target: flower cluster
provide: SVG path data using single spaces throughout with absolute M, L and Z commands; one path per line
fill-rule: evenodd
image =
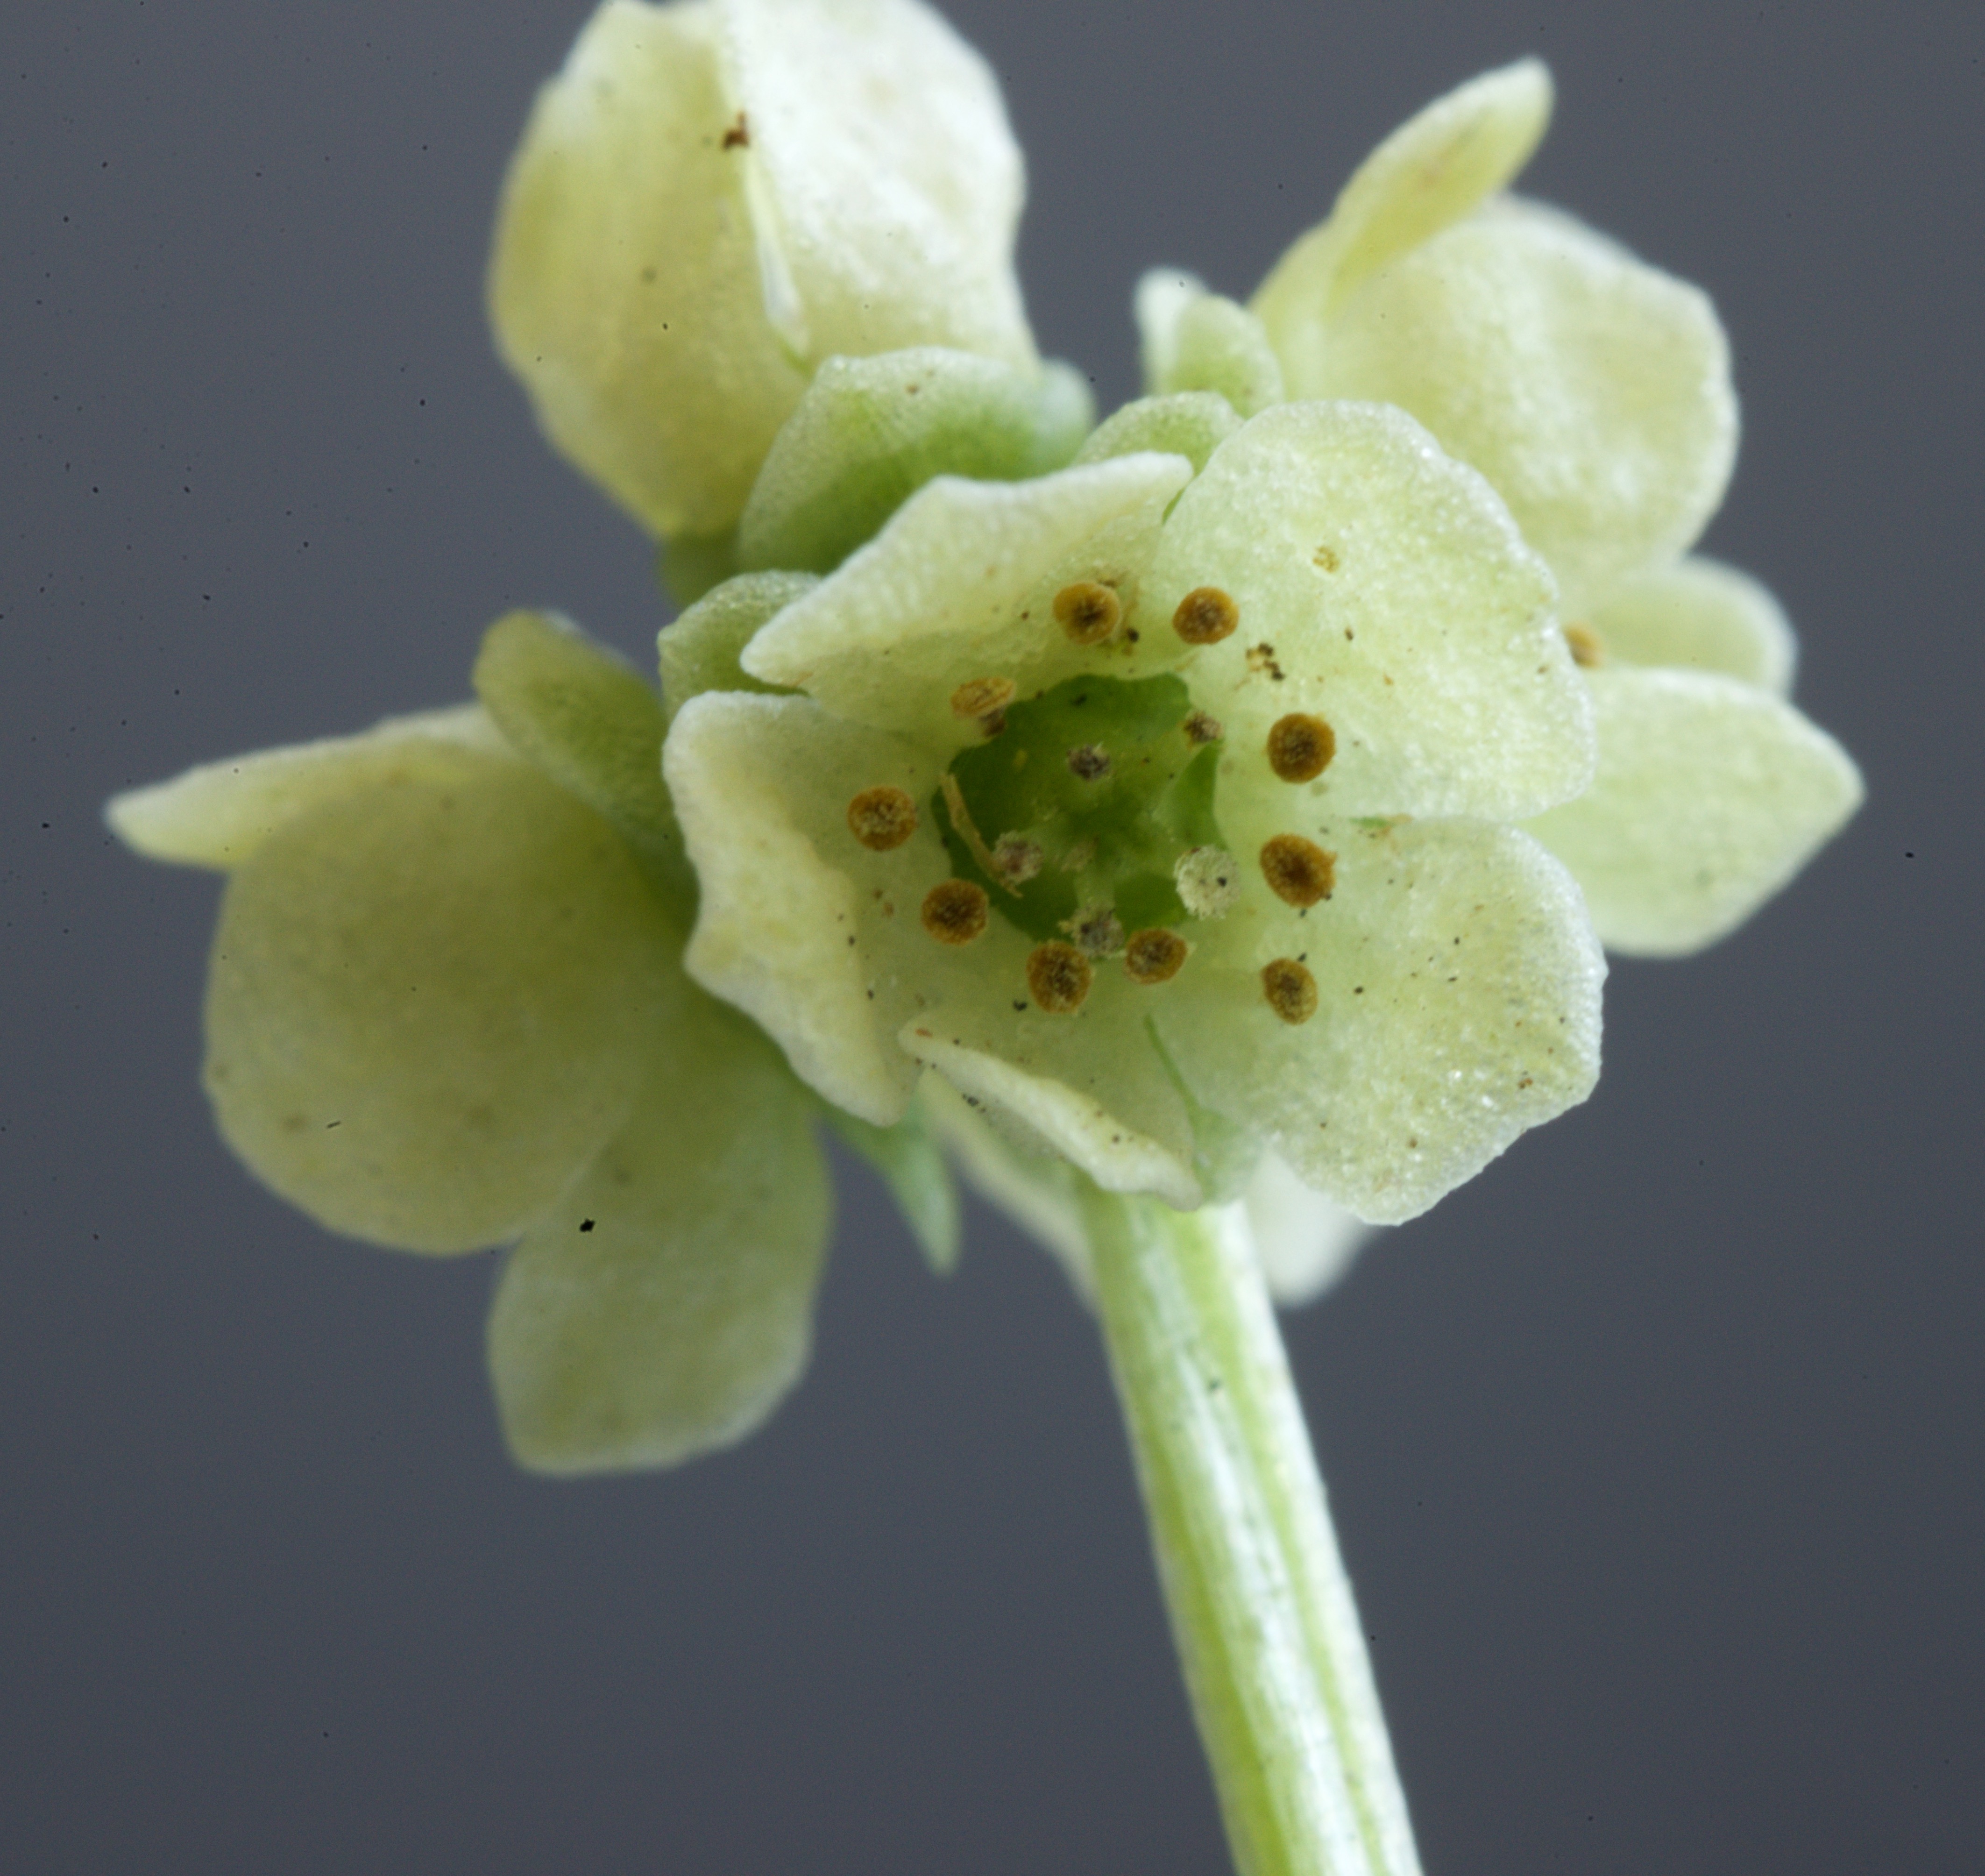
M 1680 953 L 1728 931 L 1792 876 L 1859 799 L 1852 763 L 1788 702 L 1792 634 L 1762 587 L 1688 551 L 1721 498 L 1736 445 L 1727 347 L 1706 299 L 1559 213 L 1504 193 L 1544 131 L 1550 82 L 1531 61 L 1466 84 L 1387 139 L 1245 304 L 1164 270 L 1137 289 L 1148 395 L 1097 425 L 1080 375 L 1037 357 L 1011 267 L 1021 165 L 986 66 L 917 0 L 607 0 L 536 104 L 504 191 L 489 290 L 497 339 L 553 443 L 656 533 L 686 613 L 661 635 L 662 693 L 553 619 L 518 614 L 492 627 L 475 672 L 477 704 L 196 772 L 112 804 L 113 826 L 141 852 L 228 872 L 208 992 L 207 1083 L 224 1138 L 261 1179 L 335 1231 L 430 1252 L 514 1243 L 489 1325 L 496 1396 L 519 1457 L 557 1471 L 664 1463 L 736 1437 L 767 1413 L 801 1368 L 830 1210 L 816 1120 L 875 1161 L 940 1266 L 956 1250 L 949 1159 L 1081 1268 L 1075 1182 L 1195 1207 L 1244 1205 L 1283 1293 L 1313 1293 L 1369 1222 L 1410 1219 L 1590 1089 L 1598 1070 L 1603 950 Z

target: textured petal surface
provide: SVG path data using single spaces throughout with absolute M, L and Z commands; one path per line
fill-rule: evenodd
M 1171 269 L 1148 272 L 1139 282 L 1134 302 L 1140 334 L 1143 372 L 1147 391 L 1155 394 L 1210 391 L 1222 395 L 1241 416 L 1250 416 L 1284 398 L 1284 375 L 1266 331 L 1254 315 L 1230 299 L 1208 292 L 1195 277 Z
M 1677 671 L 1602 669 L 1590 674 L 1600 726 L 1600 771 L 1589 792 L 1530 823 L 1530 830 L 1569 866 L 1583 888 L 1601 938 L 1610 948 L 1632 955 L 1678 955 L 1698 949 L 1733 930 L 1789 880 L 1851 815 L 1862 796 L 1859 772 L 1840 746 L 1790 704 L 1756 686 L 1718 675 Z
M 1066 464 L 1091 427 L 1093 410 L 1085 382 L 1065 365 L 1037 370 L 946 348 L 923 346 L 871 358 L 828 359 L 774 441 L 740 521 L 737 554 L 741 566 L 828 572 L 876 533 L 909 495 L 939 474 L 1011 481 L 1045 473 Z
M 1602 958 L 1577 887 L 1562 867 L 1520 832 L 1475 822 L 1427 821 L 1387 827 L 1325 822 L 1301 829 L 1337 856 L 1334 896 L 1305 914 L 1255 892 L 1217 924 L 1197 926 L 1198 948 L 1177 982 L 1194 990 L 1160 1007 L 1156 1018 L 1167 1047 L 1199 1100 L 1258 1131 L 1302 1179 L 1372 1222 L 1398 1222 L 1416 1215 L 1478 1171 L 1523 1132 L 1586 1098 L 1597 1074 Z M 1319 1006 L 1306 1023 L 1285 1024 L 1265 1002 L 1259 972 L 1278 957 L 1302 961 L 1315 978 Z
M 1551 580 L 1481 478 L 1443 456 L 1426 432 L 1400 412 L 1343 403 L 1282 405 L 1255 419 L 1221 447 L 1181 498 L 1165 528 L 1136 621 L 1149 641 L 1172 640 L 1171 612 L 1188 591 L 1212 585 L 1238 602 L 1240 625 L 1230 637 L 1198 651 L 1185 671 L 1196 702 L 1225 725 L 1229 752 L 1221 772 L 1223 818 L 1241 796 L 1300 795 L 1319 812 L 1522 814 L 1574 794 L 1591 772 L 1590 705 L 1553 619 Z M 1315 714 L 1332 727 L 1337 753 L 1318 779 L 1295 788 L 1274 779 L 1265 753 L 1269 727 L 1288 713 Z
M 750 199 L 767 308 L 792 345 L 817 360 L 935 343 L 1031 365 L 1035 356 L 1013 268 L 1013 250 L 1025 187 L 1022 163 L 991 69 L 932 10 L 914 0 L 717 0 L 724 78 L 751 137 L 740 151 L 752 180 Z
M 458 754 L 464 748 L 499 758 L 516 755 L 480 704 L 466 705 L 387 719 L 368 732 L 260 751 L 196 767 L 171 780 L 120 794 L 107 804 L 106 818 L 114 832 L 135 851 L 154 859 L 226 869 L 242 865 L 273 834 L 301 815 L 352 793 L 432 775 L 445 778 L 458 773 Z
M 536 1470 L 566 1474 L 670 1464 L 734 1442 L 757 1427 L 800 1376 L 810 1346 L 812 1306 L 832 1216 L 829 1179 L 809 1122 L 814 1106 L 765 1042 L 730 1011 L 697 997 L 684 1000 L 627 1121 L 523 1239 L 509 1261 L 494 1301 L 487 1334 L 489 1366 L 505 1435 L 517 1460 Z
M 1328 321 L 1341 301 L 1391 261 L 1469 213 L 1519 173 L 1545 133 L 1553 101 L 1550 75 L 1540 61 L 1528 58 L 1470 80 L 1422 109 L 1380 144 L 1346 183 L 1327 220 L 1298 240 L 1278 262 L 1256 294 L 1253 309 L 1266 324 L 1298 397 L 1319 395 L 1307 385 L 1328 344 Z
M 1403 254 L 1341 304 L 1315 371 L 1290 372 L 1292 395 L 1366 398 L 1397 405 L 1422 422 L 1447 452 L 1481 471 L 1507 503 L 1529 542 L 1553 565 L 1574 614 L 1623 577 L 1675 556 L 1693 541 L 1721 499 L 1734 461 L 1738 422 L 1726 342 L 1712 307 L 1700 291 L 1644 264 L 1569 217 L 1531 203 L 1499 203 Z
M 766 681 L 801 688 L 845 720 L 906 733 L 948 755 L 979 733 L 952 713 L 949 700 L 961 682 L 986 675 L 1006 677 L 1025 695 L 1096 665 L 1096 654 L 1072 644 L 1053 619 L 1053 596 L 1073 581 L 1097 581 L 1117 589 L 1128 611 L 1167 504 L 1191 476 L 1190 463 L 1178 456 L 1129 455 L 1019 484 L 986 484 L 942 477 L 912 497 L 875 540 L 851 557 L 836 574 L 782 612 L 754 640 L 743 658 L 746 670 Z
M 694 903 L 694 884 L 660 771 L 664 718 L 657 695 L 618 655 L 588 639 L 569 622 L 539 614 L 517 611 L 499 620 L 486 632 L 473 672 L 477 694 L 511 745 L 544 774 L 606 819 L 650 863 L 673 909 L 686 920 Z
M 432 1251 L 467 1250 L 516 1236 L 620 1125 L 647 1070 L 658 1020 L 687 988 L 676 968 L 672 930 L 636 859 L 606 822 L 521 762 L 462 750 L 327 802 L 283 825 L 230 880 L 214 943 L 207 1001 L 207 1084 L 224 1138 L 264 1182 L 331 1229 L 395 1247 Z
M 1304 1184 L 1278 1154 L 1264 1154 L 1241 1202 L 1271 1295 L 1282 1307 L 1298 1307 L 1315 1300 L 1344 1276 L 1373 1232 L 1372 1228 L 1334 1201 Z
M 1587 615 L 1607 661 L 1639 666 L 1662 666 L 1721 673 L 1784 694 L 1789 692 L 1796 662 L 1796 639 L 1782 608 L 1769 591 L 1750 576 L 1705 556 L 1691 556 L 1611 587 Z

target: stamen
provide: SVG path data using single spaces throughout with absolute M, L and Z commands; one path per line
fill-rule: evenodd
M 1270 728 L 1266 750 L 1271 768 L 1279 778 L 1292 784 L 1315 780 L 1333 760 L 1335 748 L 1335 733 L 1324 719 L 1312 715 L 1293 712 L 1280 718 Z
M 1597 634 L 1590 627 L 1580 622 L 1565 624 L 1563 633 L 1575 664 L 1585 669 L 1596 668 L 1605 662 L 1603 644 Z
M 1099 644 L 1109 638 L 1116 630 L 1121 617 L 1121 603 L 1117 593 L 1108 587 L 1091 581 L 1074 583 L 1057 592 L 1053 603 L 1053 614 L 1070 640 L 1082 646 Z
M 1215 643 L 1229 636 L 1238 627 L 1239 608 L 1231 597 L 1218 587 L 1207 587 L 1194 590 L 1181 601 L 1174 615 L 1173 625 L 1179 637 L 1188 644 L 1203 645 Z
M 926 895 L 922 906 L 922 921 L 925 931 L 940 943 L 956 946 L 969 943 L 984 933 L 989 920 L 989 903 L 985 891 L 972 883 L 953 879 L 942 882 Z
M 941 779 L 940 788 L 953 829 L 982 872 L 1016 897 L 1019 896 L 1019 886 L 1002 874 L 993 852 L 989 849 L 973 821 L 956 776 L 948 772 Z
M 1011 680 L 998 676 L 972 679 L 957 687 L 949 699 L 952 714 L 962 719 L 978 720 L 1003 711 L 1016 694 L 1016 686 Z
M 1060 927 L 1070 933 L 1078 948 L 1089 958 L 1099 958 L 1108 956 L 1123 948 L 1125 940 L 1123 926 L 1110 906 L 1102 906 L 1085 908 Z
M 1013 834 L 1003 835 L 992 849 L 992 872 L 1009 885 L 1019 886 L 1034 878 L 1041 872 L 1044 856 L 1040 846 Z
M 1172 930 L 1154 927 L 1131 935 L 1125 947 L 1125 969 L 1134 982 L 1147 986 L 1167 982 L 1178 973 L 1187 957 L 1188 947 L 1185 941 Z
M 1298 835 L 1285 834 L 1272 837 L 1261 849 L 1260 859 L 1263 873 L 1271 889 L 1287 904 L 1305 909 L 1332 896 L 1335 855 Z
M 853 835 L 862 846 L 872 851 L 885 852 L 901 846 L 912 836 L 917 825 L 917 812 L 911 797 L 900 788 L 885 785 L 862 791 L 850 801 L 847 812 L 848 824 Z
M 1087 997 L 1093 980 L 1093 970 L 1088 959 L 1073 945 L 1051 941 L 1037 946 L 1028 958 L 1026 970 L 1029 988 L 1036 1006 L 1048 1014 L 1070 1014 L 1079 1009 Z
M 1239 894 L 1241 869 L 1232 855 L 1217 847 L 1202 846 L 1187 849 L 1174 865 L 1174 882 L 1181 899 L 1188 913 L 1196 917 L 1218 917 L 1231 909 Z
M 1182 727 L 1188 741 L 1196 747 L 1201 747 L 1224 738 L 1224 726 L 1220 721 L 1203 711 L 1195 710 L 1186 720 Z
M 1318 1007 L 1318 995 L 1314 977 L 1305 966 L 1295 959 L 1276 959 L 1263 967 L 1261 974 L 1266 1000 L 1276 1015 L 1289 1025 L 1298 1025 L 1311 1019 Z
M 1070 772 L 1083 782 L 1093 782 L 1107 775 L 1110 772 L 1110 760 L 1107 754 L 1098 744 L 1087 744 L 1070 749 L 1066 757 Z

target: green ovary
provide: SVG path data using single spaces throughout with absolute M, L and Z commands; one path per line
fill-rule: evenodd
M 1083 676 L 1007 707 L 996 734 L 959 754 L 932 809 L 956 876 L 983 887 L 993 908 L 1028 936 L 1041 941 L 1073 936 L 1087 950 L 1110 951 L 1137 930 L 1178 925 L 1189 916 L 1174 881 L 1175 862 L 1190 848 L 1224 846 L 1214 812 L 1219 728 L 1195 713 L 1184 682 L 1173 675 L 1129 681 Z

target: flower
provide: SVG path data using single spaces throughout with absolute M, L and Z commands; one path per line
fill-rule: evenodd
M 663 765 L 703 893 L 686 960 L 693 977 L 757 1019 L 825 1098 L 878 1126 L 896 1121 L 929 1070 L 1025 1143 L 1056 1149 L 1108 1190 L 1153 1192 L 1183 1209 L 1237 1195 L 1266 1145 L 1308 1184 L 1376 1221 L 1415 1215 L 1537 1123 L 1584 1097 L 1596 1074 L 1601 960 L 1572 880 L 1514 822 L 1580 791 L 1593 762 L 1590 703 L 1551 613 L 1551 580 L 1489 488 L 1399 411 L 1342 403 L 1278 405 L 1192 459 L 1117 442 L 1191 429 L 1206 408 L 1163 400 L 1105 426 L 1076 466 L 1028 482 L 929 482 L 835 573 L 794 593 L 742 646 L 742 689 L 711 688 L 683 705 L 666 743 Z
M 491 316 L 502 356 L 526 385 L 550 440 L 651 530 L 665 537 L 720 536 L 734 524 L 772 440 L 823 359 L 929 345 L 952 347 L 1031 371 L 1037 362 L 1011 263 L 1023 176 L 993 77 L 977 55 L 917 0 L 606 0 L 581 33 L 563 71 L 541 91 L 505 186 L 489 284 Z
M 1859 773 L 1839 745 L 1789 704 L 1792 634 L 1771 595 L 1735 570 L 1684 554 L 1720 503 L 1734 461 L 1738 424 L 1725 339 L 1708 298 L 1559 211 L 1500 195 L 1543 136 L 1552 93 L 1543 65 L 1527 59 L 1468 82 L 1409 119 L 1360 166 L 1326 220 L 1290 247 L 1244 310 L 1174 271 L 1147 276 L 1137 296 L 1147 375 L 1155 389 L 1215 388 L 1248 410 L 1288 397 L 1350 396 L 1395 402 L 1422 421 L 1446 451 L 1481 471 L 1558 577 L 1568 633 L 1593 691 L 1600 756 L 1593 788 L 1530 825 L 1578 877 L 1604 942 L 1622 953 L 1672 955 L 1698 949 L 1741 923 L 1843 825 L 1862 798 Z
M 489 1362 L 507 1438 L 522 1462 L 559 1473 L 670 1462 L 739 1438 L 769 1414 L 804 1367 L 831 1202 L 811 1124 L 817 1105 L 754 1029 L 689 982 L 677 964 L 692 889 L 657 772 L 660 706 L 632 672 L 546 618 L 518 613 L 492 627 L 475 672 L 480 704 L 388 721 L 368 733 L 237 758 L 117 798 L 108 809 L 112 827 L 139 852 L 228 874 L 207 991 L 205 1081 L 223 1138 L 260 1179 L 330 1229 L 388 1247 L 448 1254 L 515 1241 L 489 1320 Z

